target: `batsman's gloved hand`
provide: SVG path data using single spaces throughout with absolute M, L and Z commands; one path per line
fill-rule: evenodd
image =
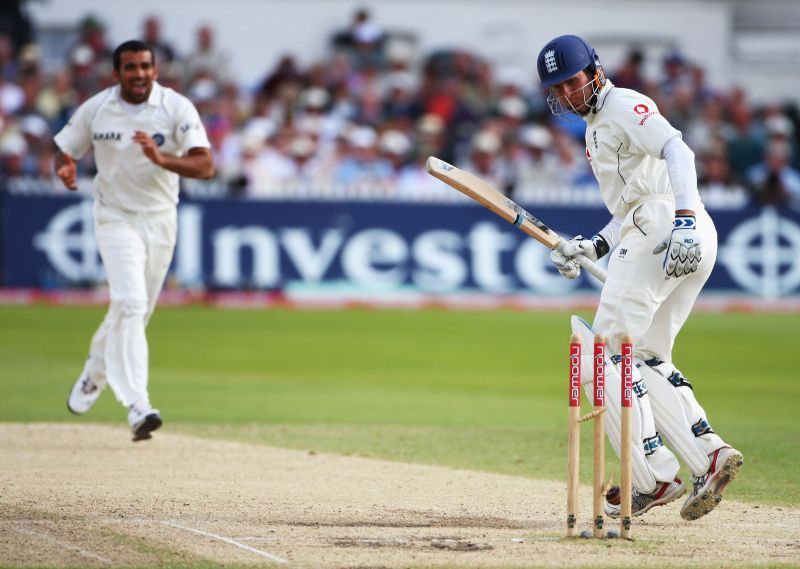
M 551 250 L 550 256 L 551 260 L 555 265 L 561 275 L 568 279 L 575 279 L 580 275 L 581 267 L 575 259 L 565 255 L 557 248 Z
M 580 275 L 581 269 L 580 265 L 575 258 L 578 255 L 583 255 L 592 261 L 596 261 L 607 253 L 610 249 L 608 244 L 602 236 L 596 235 L 590 239 L 584 239 L 581 235 L 577 235 L 559 247 L 551 251 L 551 260 L 557 267 L 561 275 L 569 279 L 575 279 Z
M 585 239 L 580 234 L 567 241 L 561 249 L 562 253 L 568 258 L 572 258 L 579 254 L 584 256 L 594 262 L 601 258 L 609 252 L 610 248 L 606 240 L 600 235 L 595 235 L 590 239 Z
M 696 230 L 696 220 L 694 215 L 676 215 L 674 222 L 674 227 L 670 235 L 653 249 L 653 254 L 665 253 L 663 263 L 663 268 L 667 278 L 672 277 L 679 277 L 696 271 L 702 258 L 702 247 L 700 234 Z

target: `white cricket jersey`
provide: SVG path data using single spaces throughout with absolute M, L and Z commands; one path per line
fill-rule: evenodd
M 668 174 L 666 161 L 662 159 L 662 151 L 667 141 L 681 134 L 659 112 L 654 102 L 649 98 L 633 90 L 616 87 L 608 80 L 600 93 L 594 111 L 583 117 L 587 124 L 586 135 L 586 154 L 594 174 L 599 183 L 602 197 L 607 207 L 614 217 L 623 218 L 632 206 L 648 196 L 673 194 Z
M 180 156 L 195 147 L 209 148 L 210 144 L 197 110 L 187 98 L 154 82 L 150 96 L 139 112 L 132 114 L 124 108 L 121 102 L 119 84 L 106 89 L 81 104 L 67 124 L 54 138 L 60 150 L 75 159 L 81 159 L 92 145 L 98 172 L 95 177 L 93 187 L 94 197 L 100 204 L 135 212 L 150 212 L 168 209 L 178 203 L 179 175 L 156 165 L 146 157 L 140 146 L 132 140 L 135 130 L 143 131 L 155 139 L 162 153 Z

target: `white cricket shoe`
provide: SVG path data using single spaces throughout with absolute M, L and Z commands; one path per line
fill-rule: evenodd
M 151 433 L 161 427 L 163 423 L 158 410 L 147 407 L 141 407 L 135 404 L 130 406 L 128 416 L 128 420 L 133 436 L 133 441 L 135 442 L 152 438 Z
M 653 493 L 640 493 L 635 488 L 632 490 L 631 511 L 632 516 L 640 516 L 652 508 L 658 506 L 667 504 L 677 499 L 686 493 L 686 486 L 679 478 L 675 478 L 673 481 L 660 483 Z M 606 515 L 612 518 L 619 518 L 621 514 L 620 499 L 621 498 L 619 486 L 613 486 L 607 493 L 604 507 L 604 511 Z
M 89 365 L 88 358 L 84 369 L 72 388 L 68 397 L 67 404 L 68 410 L 72 413 L 77 415 L 85 413 L 90 410 L 97 400 L 105 387 L 105 384 L 97 384 L 91 378 L 88 371 Z
M 709 513 L 721 502 L 725 488 L 738 474 L 743 464 L 743 454 L 729 446 L 724 446 L 710 454 L 711 464 L 706 474 L 693 478 L 694 488 L 681 509 L 681 517 L 686 520 L 695 520 Z

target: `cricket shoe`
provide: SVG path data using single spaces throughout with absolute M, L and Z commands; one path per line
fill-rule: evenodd
M 635 488 L 632 490 L 631 509 L 632 516 L 640 516 L 652 508 L 658 506 L 667 504 L 677 499 L 686 493 L 686 487 L 680 479 L 676 477 L 673 481 L 660 483 L 653 493 L 640 493 Z M 607 491 L 604 509 L 606 515 L 612 518 L 619 518 L 621 514 L 621 508 L 620 504 L 621 498 L 619 486 L 614 486 Z
M 96 402 L 105 387 L 105 384 L 99 384 L 94 382 L 91 378 L 88 371 L 89 365 L 88 359 L 83 371 L 73 386 L 68 397 L 67 404 L 68 410 L 72 413 L 78 415 L 86 413 Z
M 135 442 L 152 438 L 151 433 L 161 427 L 163 423 L 158 410 L 147 407 L 140 407 L 135 404 L 130 406 L 128 420 L 133 436 L 132 440 Z
M 709 513 L 721 502 L 725 488 L 738 474 L 743 464 L 743 454 L 729 446 L 724 446 L 710 454 L 711 464 L 706 474 L 694 478 L 694 488 L 681 509 L 681 517 L 686 520 L 695 520 Z

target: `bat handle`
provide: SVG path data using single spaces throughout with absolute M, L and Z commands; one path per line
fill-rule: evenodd
M 578 254 L 573 257 L 581 267 L 590 273 L 602 283 L 605 283 L 607 275 L 606 271 L 594 262 L 581 254 Z M 560 251 L 562 251 L 566 241 L 561 239 L 555 247 Z
M 600 281 L 600 282 L 605 283 L 607 275 L 606 271 L 598 265 L 583 255 L 579 254 L 575 258 L 577 262 L 581 265 L 581 267 L 587 271 Z

